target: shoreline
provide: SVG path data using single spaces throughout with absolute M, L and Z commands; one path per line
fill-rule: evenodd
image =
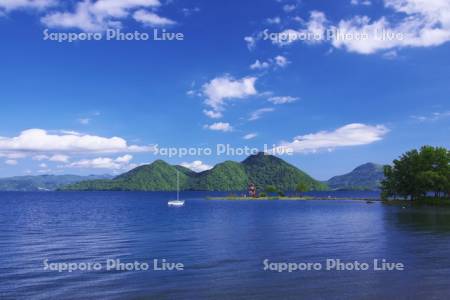
M 381 198 L 361 198 L 339 197 L 315 197 L 307 196 L 303 197 L 299 196 L 289 197 L 284 197 L 274 196 L 272 197 L 260 197 L 256 198 L 248 197 L 206 197 L 206 200 L 213 200 L 236 201 L 263 201 L 267 200 L 274 201 L 356 201 L 377 202 L 382 202 Z

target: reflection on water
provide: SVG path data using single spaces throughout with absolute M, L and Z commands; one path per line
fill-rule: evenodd
M 405 207 L 397 210 L 393 213 L 392 217 L 392 221 L 396 224 L 402 228 L 409 229 L 413 231 L 418 231 L 420 230 L 429 232 L 444 233 L 450 233 L 450 209 L 443 207 Z
M 187 193 L 182 196 L 187 200 L 185 207 L 178 209 L 169 208 L 166 203 L 174 195 L 163 193 L 0 193 L 0 298 L 66 299 L 81 298 L 89 299 L 108 298 L 117 299 L 140 298 L 163 299 L 341 299 L 354 298 L 377 299 L 381 298 L 404 299 L 442 299 L 450 293 L 447 277 L 450 272 L 450 210 L 431 208 L 422 209 L 385 206 L 379 203 L 369 205 L 362 201 L 206 201 L 203 193 Z M 263 271 L 263 259 L 281 262 L 324 262 L 328 257 L 349 261 L 372 262 L 375 258 L 405 263 L 406 270 L 402 272 L 349 271 L 345 272 L 328 271 L 281 273 Z M 54 262 L 102 262 L 109 258 L 128 262 L 161 259 L 185 264 L 185 272 L 138 271 L 134 272 L 108 272 L 104 270 L 88 272 L 59 273 L 43 270 L 43 259 Z M 370 197 L 366 193 L 353 196 Z

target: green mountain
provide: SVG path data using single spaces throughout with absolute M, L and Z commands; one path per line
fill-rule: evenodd
M 180 189 L 185 190 L 226 191 L 245 191 L 249 183 L 253 182 L 261 192 L 268 185 L 273 185 L 283 191 L 294 191 L 299 182 L 304 182 L 313 190 L 321 190 L 326 189 L 326 185 L 317 181 L 299 169 L 274 156 L 260 153 L 249 157 L 241 163 L 231 161 L 227 161 L 216 165 L 213 169 L 198 173 L 192 171 L 186 168 L 179 166 L 172 166 L 161 160 L 156 161 L 151 164 L 138 167 L 111 180 L 106 180 L 86 181 L 66 186 L 63 190 L 122 190 L 145 191 L 172 191 L 176 189 L 176 172 L 180 171 Z
M 242 162 L 244 168 L 249 180 L 255 184 L 258 190 L 263 190 L 267 185 L 272 185 L 282 191 L 295 191 L 297 185 L 301 182 L 306 183 L 310 190 L 326 190 L 326 185 L 317 181 L 307 174 L 294 166 L 277 157 L 261 153 L 257 153 L 259 154 L 250 156 Z
M 77 190 L 100 191 L 114 190 L 117 191 L 171 191 L 176 190 L 177 180 L 177 170 L 179 171 L 180 183 L 180 189 L 189 189 L 190 170 L 179 166 L 172 166 L 161 160 L 157 160 L 151 164 L 140 166 L 130 171 L 118 176 L 111 180 L 98 180 L 81 182 L 64 187 L 63 190 Z
M 339 176 L 336 176 L 327 181 L 328 186 L 333 189 L 338 190 L 379 190 L 381 182 L 384 178 L 383 165 L 376 164 L 372 163 L 367 163 L 356 168 L 351 172 L 347 174 Z
M 216 165 L 213 169 L 196 174 L 191 179 L 191 184 L 190 189 L 193 190 L 220 191 L 241 191 L 246 190 L 249 183 L 249 179 L 242 164 L 231 161 L 227 161 Z
M 99 179 L 107 179 L 112 177 L 108 175 L 92 175 L 88 176 L 66 175 L 41 175 L 39 176 L 20 176 L 5 178 L 0 178 L 0 191 L 51 191 L 56 190 L 60 188 L 69 184 L 72 184 L 83 181 Z

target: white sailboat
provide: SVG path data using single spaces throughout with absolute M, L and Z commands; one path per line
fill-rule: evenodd
M 177 170 L 177 200 L 172 200 L 168 202 L 168 206 L 179 207 L 184 206 L 185 202 L 184 200 L 180 200 L 179 197 L 179 173 Z

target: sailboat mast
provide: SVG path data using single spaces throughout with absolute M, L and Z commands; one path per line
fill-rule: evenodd
M 179 200 L 179 172 L 177 169 L 177 200 Z

